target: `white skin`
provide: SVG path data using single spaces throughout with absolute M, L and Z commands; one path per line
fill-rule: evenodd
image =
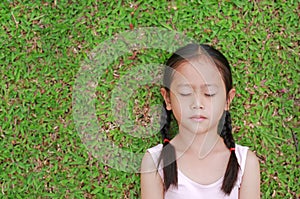
M 230 152 L 217 132 L 218 123 L 224 111 L 229 110 L 230 104 L 235 95 L 235 89 L 231 89 L 227 95 L 224 82 L 218 70 L 212 61 L 205 56 L 201 56 L 199 60 L 183 63 L 176 68 L 171 85 L 170 92 L 163 88 L 161 89 L 161 93 L 166 103 L 166 108 L 172 111 L 177 121 L 179 128 L 179 133 L 171 140 L 171 144 L 175 147 L 178 167 L 181 172 L 194 181 L 203 184 L 210 184 L 223 177 L 229 160 Z M 141 187 L 142 199 L 153 198 L 163 198 L 163 181 L 155 170 L 156 166 L 147 152 L 142 162 Z M 259 165 L 255 154 L 248 151 L 245 170 L 239 194 L 241 199 L 254 198 L 259 198 L 260 191 L 259 184 L 260 179 L 259 170 Z

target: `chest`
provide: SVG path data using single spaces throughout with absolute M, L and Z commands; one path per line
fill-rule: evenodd
M 214 154 L 203 159 L 200 159 L 196 156 L 198 155 L 186 153 L 181 157 L 177 160 L 178 168 L 185 176 L 198 183 L 204 185 L 211 184 L 215 182 L 224 176 L 227 166 L 229 158 L 229 154 L 225 153 Z

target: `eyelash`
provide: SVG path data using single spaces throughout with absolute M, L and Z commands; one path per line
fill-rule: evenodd
M 190 93 L 188 94 L 179 94 L 182 96 L 187 96 L 192 95 Z
M 216 94 L 206 94 L 204 95 L 208 97 L 212 97 Z
M 215 96 L 215 94 L 203 94 L 207 97 L 211 97 Z M 182 96 L 188 96 L 192 94 L 190 94 L 179 94 Z

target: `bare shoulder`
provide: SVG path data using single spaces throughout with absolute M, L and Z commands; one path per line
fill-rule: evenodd
M 153 172 L 157 170 L 157 166 L 156 166 L 152 157 L 150 153 L 148 152 L 147 151 L 143 157 L 141 165 L 141 173 L 146 173 Z
M 248 169 L 259 169 L 259 162 L 258 158 L 254 152 L 250 150 L 249 149 L 247 153 L 246 164 L 246 168 L 245 168 L 246 170 L 248 166 Z
M 141 198 L 144 199 L 148 199 L 153 198 L 162 199 L 163 197 L 163 183 L 161 178 L 157 170 L 157 166 L 154 161 L 150 153 L 146 152 L 142 160 L 141 167 Z
M 246 161 L 245 168 L 240 189 L 240 198 L 243 199 L 253 199 L 260 198 L 260 168 L 258 159 L 255 153 L 248 149 Z

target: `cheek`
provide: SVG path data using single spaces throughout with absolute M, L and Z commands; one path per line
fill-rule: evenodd
M 171 101 L 172 111 L 174 116 L 178 122 L 180 122 L 182 114 L 182 111 L 185 106 L 186 106 L 186 102 L 179 99 L 179 97 L 177 97 L 173 94 L 171 94 Z
M 220 109 L 222 109 L 223 110 L 226 104 L 225 96 L 223 99 L 223 97 L 219 95 L 217 96 L 211 97 L 203 96 L 202 99 L 199 99 L 200 103 L 203 105 L 205 110 L 210 112 L 214 112 Z
M 218 97 L 214 98 L 215 99 L 211 100 L 211 104 L 212 106 L 217 108 L 220 109 L 224 109 L 226 104 L 226 98 L 224 97 L 219 97 L 217 98 Z
M 217 119 L 221 117 L 225 109 L 226 104 L 226 100 L 224 96 L 224 98 L 220 97 L 220 98 L 215 99 L 211 101 L 210 106 L 211 104 L 210 110 L 212 114 L 213 117 Z

